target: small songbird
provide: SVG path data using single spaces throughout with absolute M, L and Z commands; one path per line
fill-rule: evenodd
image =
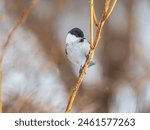
M 72 63 L 77 64 L 80 68 L 79 74 L 81 71 L 81 69 L 84 64 L 90 49 L 90 45 L 89 41 L 85 38 L 84 37 L 84 33 L 78 28 L 74 28 L 70 30 L 67 35 L 66 40 L 66 45 L 65 52 L 68 58 Z M 94 65 L 96 64 L 92 61 L 91 60 L 88 66 L 89 67 L 93 65 Z

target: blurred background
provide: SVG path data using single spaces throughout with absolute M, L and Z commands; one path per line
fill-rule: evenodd
M 26 22 L 16 30 L 5 52 L 3 63 L 3 112 L 64 112 L 70 93 L 71 89 L 75 83 L 78 75 L 78 68 L 70 63 L 65 54 L 65 39 L 69 30 L 75 27 L 81 28 L 84 32 L 86 38 L 89 39 L 89 27 L 90 23 L 89 14 L 89 0 L 39 0 L 29 15 Z M 150 112 L 150 46 L 150 0 L 118 0 L 117 4 L 111 16 L 106 23 L 103 29 L 101 41 L 96 50 L 94 58 L 96 65 L 88 69 L 73 106 L 72 112 Z M 31 4 L 31 0 L 0 0 L 0 46 L 3 45 L 9 33 L 23 10 Z M 100 17 L 104 4 L 104 0 L 99 1 L 95 0 L 95 7 L 98 20 Z

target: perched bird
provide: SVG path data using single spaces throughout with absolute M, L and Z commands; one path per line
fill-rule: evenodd
M 81 69 L 84 64 L 90 49 L 90 45 L 89 41 L 85 38 L 84 37 L 84 33 L 78 28 L 74 28 L 70 30 L 67 35 L 66 40 L 66 45 L 65 52 L 68 58 L 72 63 L 77 64 L 80 68 L 79 74 L 81 71 Z M 94 65 L 96 64 L 92 61 L 91 60 L 88 66 L 89 67 L 93 65 Z

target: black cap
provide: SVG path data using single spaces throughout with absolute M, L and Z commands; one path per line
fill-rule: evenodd
M 84 34 L 81 29 L 77 28 L 74 28 L 67 33 L 71 33 L 71 34 L 76 36 L 77 37 L 84 37 Z

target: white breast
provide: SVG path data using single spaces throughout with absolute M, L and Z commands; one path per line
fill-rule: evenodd
M 69 33 L 66 39 L 66 46 L 67 54 L 69 55 L 67 55 L 69 59 L 72 63 L 77 64 L 81 66 L 83 66 L 84 63 L 86 59 L 86 55 L 87 55 L 90 49 L 90 45 L 86 39 L 85 38 L 83 42 L 79 42 L 81 38 L 78 38 L 70 34 Z

